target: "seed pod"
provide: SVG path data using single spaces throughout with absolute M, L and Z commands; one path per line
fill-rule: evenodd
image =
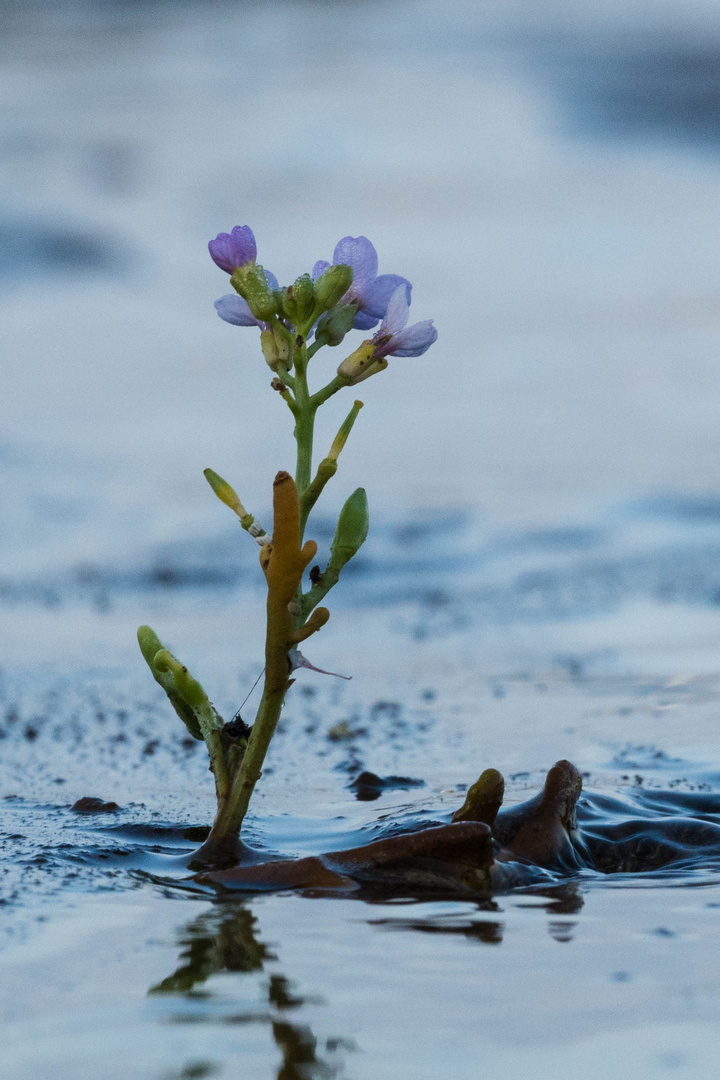
M 203 737 L 195 712 L 182 696 L 176 684 L 174 670 L 182 666 L 163 645 L 152 629 L 145 624 L 138 629 L 137 636 L 142 653 L 156 681 L 165 691 L 175 711 L 195 739 L 202 741 Z
M 369 525 L 369 512 L 366 492 L 364 488 L 358 488 L 346 501 L 341 511 L 331 547 L 331 554 L 328 566 L 338 572 L 357 552 L 366 539 Z
M 175 684 L 178 692 L 185 703 L 191 707 L 198 707 L 207 701 L 207 696 L 201 684 L 189 674 L 187 668 L 181 665 L 179 670 L 174 671 Z
M 164 647 L 155 633 L 148 625 L 143 625 L 138 628 L 137 635 L 138 642 L 143 656 L 145 660 L 152 670 L 154 666 L 154 658 Z

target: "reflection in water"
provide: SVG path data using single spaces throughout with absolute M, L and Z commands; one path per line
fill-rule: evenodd
M 212 976 L 222 972 L 250 972 L 262 970 L 264 961 L 277 959 L 255 936 L 256 918 L 247 907 L 233 907 L 230 913 L 216 909 L 203 914 L 188 924 L 180 941 L 183 948 L 179 956 L 183 962 L 173 974 L 151 989 L 149 993 L 186 993 Z
M 259 938 L 258 920 L 246 904 L 219 905 L 195 918 L 185 928 L 181 936 L 180 962 L 175 972 L 150 989 L 149 994 L 185 994 L 194 998 L 208 996 L 195 989 L 214 975 L 227 972 L 247 974 L 264 970 L 265 963 L 276 961 L 278 957 Z M 342 1073 L 345 1065 L 336 1057 L 340 1051 L 355 1049 L 352 1040 L 340 1038 L 327 1039 L 325 1049 L 331 1060 L 318 1056 L 317 1039 L 308 1025 L 291 1023 L 283 1015 L 308 1003 L 317 1003 L 317 998 L 296 994 L 292 981 L 280 973 L 271 973 L 265 988 L 269 1010 L 223 1017 L 223 1022 L 236 1024 L 251 1023 L 269 1023 L 274 1040 L 283 1057 L 277 1071 L 277 1080 L 331 1080 Z
M 577 882 L 570 881 L 561 884 L 543 888 L 539 890 L 528 890 L 528 894 L 544 898 L 547 902 L 541 905 L 549 915 L 565 915 L 574 914 L 580 911 L 585 904 Z M 520 908 L 527 906 L 521 902 L 515 905 Z
M 482 913 L 481 916 L 440 912 L 436 915 L 426 915 L 420 918 L 382 918 L 372 921 L 373 925 L 386 929 L 458 936 L 487 945 L 497 945 L 502 944 L 505 926 L 504 921 L 486 918 L 484 913 L 501 912 L 499 905 L 493 901 L 484 901 L 475 904 L 475 911 Z M 576 913 L 582 908 L 584 903 L 579 886 L 576 882 L 568 882 L 561 885 L 528 890 L 528 895 L 542 898 L 547 902 L 540 904 L 536 902 L 518 903 L 515 907 L 543 908 L 550 915 L 564 915 Z M 576 922 L 565 919 L 551 919 L 548 923 L 548 932 L 555 941 L 564 942 L 572 940 Z

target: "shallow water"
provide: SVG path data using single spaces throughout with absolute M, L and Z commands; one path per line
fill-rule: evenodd
M 1 166 L 0 627 L 0 1004 L 3 1074 L 13 1080 L 178 1080 L 204 1076 L 402 1078 L 709 1078 L 717 1074 L 720 882 L 716 845 L 657 849 L 670 817 L 717 826 L 720 803 L 720 501 L 717 348 L 718 281 L 717 8 L 709 3 L 442 4 L 8 4 L 0 9 Z M 149 620 L 203 681 L 224 716 L 232 716 L 260 672 L 262 602 L 255 549 L 212 500 L 199 473 L 208 464 L 227 475 L 266 521 L 270 477 L 291 453 L 289 431 L 279 432 L 253 340 L 216 321 L 211 303 L 226 287 L 203 253 L 207 237 L 239 220 L 253 224 L 273 270 L 293 277 L 349 232 L 374 239 L 382 265 L 412 278 L 418 319 L 435 315 L 441 335 L 434 354 L 372 380 L 327 513 L 358 483 L 370 488 L 371 537 L 334 598 L 332 623 L 306 650 L 316 665 L 353 676 L 350 683 L 299 673 L 247 823 L 247 841 L 267 856 L 315 854 L 447 819 L 485 766 L 503 771 L 510 803 L 533 796 L 555 759 L 570 757 L 585 775 L 580 825 L 615 842 L 613 860 L 490 900 L 224 897 L 191 882 L 176 860 L 200 839 L 212 816 L 212 790 L 201 748 L 189 743 L 135 650 L 135 626 Z M 118 811 L 85 815 L 70 808 L 86 795 L 118 803 Z M 333 532 L 328 518 L 312 526 L 323 550 Z M 394 782 L 355 786 L 363 770 Z
M 60 623 L 71 633 L 89 619 L 124 659 L 114 668 L 81 669 L 58 645 L 52 668 L 6 670 L 3 684 L 1 819 L 4 849 L 0 1000 L 7 1074 L 13 1078 L 118 1076 L 143 1078 L 224 1075 L 327 1077 L 476 1075 L 479 1060 L 497 1077 L 621 1074 L 630 1065 L 641 1077 L 711 1077 L 717 1048 L 718 979 L 714 959 L 720 896 L 717 848 L 693 852 L 688 863 L 606 874 L 588 871 L 552 877 L 546 885 L 484 900 L 395 898 L 384 902 L 292 896 L 218 897 L 191 881 L 174 860 L 199 842 L 212 813 L 212 791 L 201 750 L 183 744 L 184 732 L 121 641 L 149 603 L 168 627 L 213 608 L 194 661 L 228 715 L 252 683 L 253 667 L 234 664 L 227 637 L 234 607 L 219 615 L 216 594 L 193 586 L 156 597 L 118 592 L 102 615 L 74 598 L 53 609 L 16 605 L 13 618 L 45 640 Z M 348 685 L 305 673 L 292 692 L 248 825 L 247 840 L 266 855 L 302 855 L 359 844 L 389 833 L 447 820 L 482 767 L 493 763 L 507 774 L 509 802 L 521 801 L 539 789 L 546 766 L 566 754 L 586 772 L 579 816 L 585 830 L 639 818 L 643 837 L 656 837 L 658 816 L 684 814 L 718 822 L 720 775 L 716 725 L 720 686 L 717 673 L 629 675 L 615 654 L 567 652 L 582 625 L 577 619 L 536 621 L 530 634 L 522 621 L 500 630 L 506 666 L 485 651 L 486 630 L 451 627 L 419 639 L 412 629 L 422 605 L 405 601 L 336 610 L 336 635 L 322 662 L 346 660 L 356 635 L 367 642 Z M 384 790 L 374 799 L 359 799 L 351 781 L 362 769 L 424 781 L 423 786 Z M 117 813 L 79 814 L 71 805 L 86 794 L 118 802 Z M 656 615 L 681 613 L 697 633 L 704 626 L 702 606 L 656 605 Z M 639 649 L 662 666 L 667 656 L 650 640 Z M 330 730 L 344 720 L 352 736 L 334 741 Z

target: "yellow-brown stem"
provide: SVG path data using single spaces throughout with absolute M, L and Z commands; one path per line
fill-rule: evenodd
M 274 525 L 272 545 L 267 545 L 261 550 L 260 558 L 267 582 L 266 691 L 273 693 L 286 689 L 289 672 L 287 653 L 294 643 L 294 616 L 288 608 L 295 596 L 306 568 L 316 553 L 318 547 L 314 541 L 308 541 L 300 548 L 300 505 L 295 482 L 287 472 L 279 472 L 274 480 L 273 495 Z
M 279 718 L 285 694 L 290 682 L 289 650 L 297 643 L 293 613 L 288 609 L 297 593 L 304 571 L 316 553 L 317 545 L 311 540 L 300 546 L 300 505 L 295 482 L 287 472 L 279 472 L 275 479 L 273 493 L 274 522 L 272 543 L 265 544 L 260 552 L 260 561 L 268 586 L 265 685 L 262 699 L 241 764 L 233 780 L 229 796 L 221 805 L 202 855 L 210 863 L 215 853 L 232 851 L 255 785 L 260 776 L 266 753 Z M 312 629 L 319 629 L 329 616 L 320 614 L 323 609 L 317 609 Z

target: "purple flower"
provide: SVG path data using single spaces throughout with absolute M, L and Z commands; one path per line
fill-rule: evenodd
M 349 236 L 338 241 L 333 254 L 333 264 L 349 265 L 353 271 L 353 283 L 341 300 L 342 304 L 356 303 L 358 310 L 353 325 L 357 329 L 371 329 L 385 316 L 389 300 L 400 286 L 404 285 L 406 297 L 409 304 L 412 287 L 409 281 L 400 276 L 392 274 L 378 275 L 378 255 L 372 243 L 364 236 L 356 238 Z M 329 266 L 328 262 L 321 260 L 315 264 L 312 274 L 313 280 L 317 280 Z
M 249 226 L 235 226 L 230 233 L 221 233 L 213 240 L 209 241 L 208 248 L 212 259 L 221 269 L 230 274 L 236 269 L 250 262 L 256 261 L 257 255 L 257 249 L 254 234 Z
M 373 349 L 373 358 L 378 359 L 388 356 L 415 357 L 422 355 L 437 340 L 438 334 L 431 320 L 422 321 L 407 327 L 409 315 L 409 302 L 406 288 L 400 285 L 392 294 L 387 305 L 386 313 L 378 330 L 372 338 Z

